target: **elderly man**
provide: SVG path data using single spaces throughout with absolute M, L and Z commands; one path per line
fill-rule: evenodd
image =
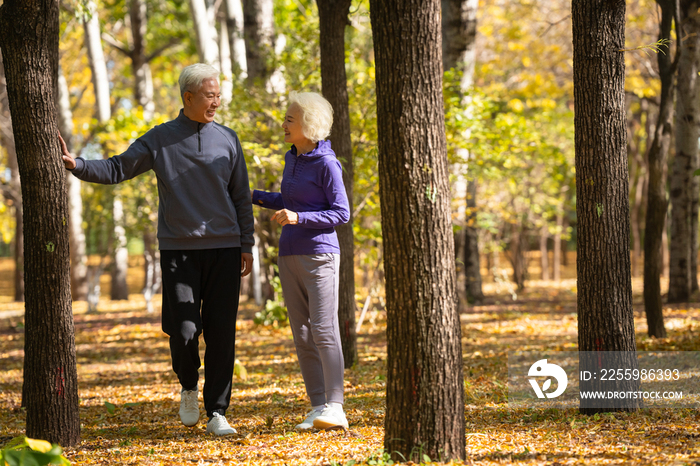
M 182 387 L 179 415 L 184 426 L 195 426 L 199 419 L 198 395 L 199 335 L 203 333 L 206 344 L 203 397 L 208 418 L 207 431 L 219 436 L 236 433 L 224 416 L 229 405 L 235 356 L 235 333 L 241 276 L 247 275 L 252 269 L 253 219 L 247 170 L 239 139 L 234 131 L 213 121 L 220 103 L 219 72 L 209 65 L 195 64 L 184 69 L 179 79 L 183 108 L 176 119 L 155 127 L 139 138 L 122 154 L 103 160 L 86 160 L 72 157 L 61 138 L 64 166 L 81 180 L 105 184 L 119 183 L 151 170 L 155 171 L 159 195 L 158 232 L 163 280 L 162 328 L 170 337 L 172 365 Z

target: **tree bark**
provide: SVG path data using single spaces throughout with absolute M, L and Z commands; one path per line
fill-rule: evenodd
M 54 441 L 65 447 L 76 445 L 80 439 L 80 427 L 74 329 L 70 295 L 69 266 L 68 209 L 65 186 L 65 176 L 57 139 L 56 112 L 53 93 L 58 70 L 59 9 L 57 0 L 6 0 L 0 8 L 0 45 L 2 49 L 7 80 L 7 88 L 22 184 L 22 196 L 24 203 L 26 291 L 25 321 L 24 402 L 27 409 L 26 436 Z
M 345 68 L 345 26 L 349 24 L 348 16 L 351 0 L 317 0 L 319 13 L 322 92 L 333 107 L 333 131 L 330 138 L 334 150 L 343 167 L 343 180 L 348 198 L 351 216 L 348 223 L 336 228 L 341 251 L 340 264 L 340 278 L 338 314 L 345 367 L 350 369 L 357 360 L 355 317 L 356 309 L 354 272 L 353 193 L 353 180 L 354 172 L 346 73 Z
M 66 171 L 66 182 L 68 193 L 68 201 L 70 213 L 69 220 L 70 255 L 71 259 L 71 292 L 73 301 L 86 300 L 88 290 L 87 273 L 86 238 L 82 225 L 83 219 L 83 207 L 80 180 L 70 174 L 70 172 Z M 62 71 L 59 66 L 58 97 L 57 101 L 59 129 L 69 151 L 73 151 L 72 139 L 73 135 L 73 129 L 72 112 L 70 106 L 67 83 Z
M 440 5 L 438 0 L 370 0 L 370 12 L 376 62 L 377 112 L 380 186 L 387 316 L 387 405 L 384 446 L 395 458 L 420 461 L 422 453 L 437 461 L 465 458 L 464 409 L 460 322 L 455 297 L 455 270 L 442 90 L 442 75 Z
M 698 196 L 693 178 L 693 172 L 697 166 L 698 140 L 700 133 L 700 111 L 698 74 L 700 63 L 700 23 L 698 19 L 698 1 L 681 0 L 680 11 L 682 34 L 681 49 L 678 67 L 678 93 L 676 101 L 676 132 L 675 136 L 676 152 L 673 165 L 670 190 L 671 204 L 670 270 L 668 303 L 688 302 L 692 288 L 692 268 L 691 261 L 697 261 L 692 256 L 694 238 L 692 232 L 698 228 L 697 223 L 692 224 L 693 211 L 692 200 Z
M 661 254 L 662 238 L 668 206 L 664 168 L 667 163 L 673 127 L 673 106 L 675 94 L 674 76 L 678 61 L 672 61 L 670 50 L 657 54 L 661 87 L 659 110 L 654 132 L 647 155 L 649 176 L 644 243 L 644 303 L 649 337 L 666 337 L 666 332 L 663 319 L 660 280 L 663 265 Z M 662 12 L 659 28 L 659 40 L 670 41 L 674 18 L 676 14 L 676 0 L 656 0 Z
M 615 351 L 635 354 L 635 343 L 630 266 L 629 183 L 626 136 L 625 96 L 624 92 L 625 0 L 573 0 L 572 5 L 574 60 L 575 135 L 575 152 L 577 211 L 577 270 L 578 288 L 577 299 L 579 330 L 578 335 L 579 352 Z M 582 398 L 580 409 L 581 414 L 637 409 L 635 401 L 612 408 L 600 408 L 585 404 Z M 587 383 L 581 382 L 581 389 L 595 389 L 601 381 L 594 380 Z M 581 354 L 580 361 L 583 367 L 590 367 L 584 359 Z
M 272 54 L 274 41 L 274 31 L 273 0 L 242 0 L 245 45 L 248 79 L 253 82 L 257 80 L 267 80 L 272 72 L 267 59 Z

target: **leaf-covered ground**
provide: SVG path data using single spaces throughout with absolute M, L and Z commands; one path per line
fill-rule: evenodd
M 167 339 L 160 329 L 160 310 L 148 315 L 141 295 L 132 295 L 132 301 L 116 302 L 102 301 L 97 313 L 87 314 L 83 303 L 74 304 L 83 443 L 65 452 L 73 464 L 204 465 L 214 464 L 287 465 L 385 464 L 382 458 L 386 345 L 382 312 L 370 312 L 358 336 L 359 363 L 346 371 L 346 410 L 351 428 L 347 431 L 297 433 L 292 427 L 303 418 L 308 408 L 289 330 L 254 327 L 252 305 L 242 306 L 237 335 L 237 355 L 247 372 L 247 379 L 235 378 L 231 406 L 227 415 L 239 435 L 219 439 L 206 434 L 203 420 L 195 427 L 182 427 L 178 417 L 179 386 L 170 368 Z M 645 410 L 631 414 L 581 416 L 574 410 L 513 409 L 506 404 L 507 352 L 511 350 L 576 350 L 575 281 L 531 282 L 529 291 L 514 300 L 496 286 L 487 287 L 491 303 L 462 312 L 466 400 L 467 464 L 700 464 L 700 413 L 696 410 Z M 7 312 L 19 308 L 7 298 L 0 305 L 0 446 L 24 432 L 25 414 L 21 404 L 23 341 L 22 316 Z M 669 339 L 648 340 L 640 297 L 635 296 L 638 349 L 700 350 L 700 305 L 665 307 Z

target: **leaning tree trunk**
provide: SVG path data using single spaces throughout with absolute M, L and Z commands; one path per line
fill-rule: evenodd
M 68 221 L 69 227 L 71 266 L 71 292 L 73 301 L 86 300 L 88 291 L 87 272 L 86 237 L 82 226 L 83 218 L 83 207 L 80 180 L 66 171 L 66 180 L 70 213 Z M 72 112 L 70 106 L 67 82 L 59 67 L 58 97 L 57 101 L 59 129 L 69 151 L 73 151 L 72 145 L 73 129 Z
M 421 462 L 421 453 L 440 461 L 465 458 L 464 410 L 460 320 L 455 298 L 456 284 L 443 104 L 440 11 L 440 0 L 370 0 L 370 11 L 376 61 L 377 112 L 381 208 L 386 282 L 387 336 L 387 402 L 384 448 L 395 457 Z
M 656 125 L 647 155 L 649 176 L 644 242 L 644 303 L 649 337 L 666 337 L 666 332 L 663 319 L 660 280 L 662 269 L 661 245 L 668 204 L 664 171 L 667 161 L 673 127 L 673 106 L 675 93 L 674 76 L 678 60 L 672 61 L 669 49 L 665 53 L 657 53 L 661 85 L 660 104 Z M 659 40 L 670 41 L 675 13 L 675 0 L 656 0 L 662 12 L 659 30 Z
M 578 286 L 577 301 L 579 328 L 578 343 L 580 352 L 615 351 L 635 355 L 635 341 L 629 251 L 629 201 L 624 82 L 625 12 L 625 0 L 574 0 L 572 5 L 574 60 L 575 136 L 575 152 L 577 211 L 577 272 Z M 587 405 L 582 398 L 580 409 L 582 414 L 634 409 L 638 406 L 633 402 L 610 408 Z M 596 390 L 601 382 L 593 379 L 588 385 L 581 381 L 581 390 Z M 588 362 L 581 356 L 582 367 L 589 367 Z
M 698 99 L 699 86 L 698 75 L 700 64 L 700 24 L 697 11 L 699 6 L 697 0 L 692 1 L 684 0 L 680 2 L 681 25 L 684 37 L 681 43 L 681 53 L 678 68 L 678 92 L 676 102 L 675 140 L 676 146 L 670 189 L 671 203 L 670 272 L 668 302 L 688 302 L 692 288 L 691 280 L 693 241 L 692 229 L 697 229 L 697 224 L 692 225 L 692 197 L 698 195 L 694 192 L 695 184 L 692 179 L 698 151 L 698 138 L 700 134 L 700 103 Z
M 29 437 L 45 439 L 66 446 L 74 446 L 80 441 L 80 427 L 74 329 L 71 305 L 69 274 L 68 206 L 66 197 L 65 176 L 57 139 L 56 111 L 53 92 L 58 70 L 59 9 L 57 0 L 6 0 L 0 8 L 0 39 L 7 79 L 7 88 L 16 144 L 24 205 L 26 292 L 25 318 L 24 403 L 27 409 L 26 433 Z
M 352 367 L 357 358 L 355 321 L 356 305 L 355 301 L 353 212 L 353 157 L 350 130 L 349 108 L 345 64 L 345 26 L 349 24 L 348 17 L 351 0 L 317 0 L 319 12 L 322 90 L 324 95 L 332 105 L 334 112 L 333 132 L 330 139 L 334 150 L 343 167 L 343 179 L 350 207 L 351 216 L 347 224 L 336 228 L 341 249 L 339 301 L 338 315 L 341 333 L 341 342 L 346 368 Z

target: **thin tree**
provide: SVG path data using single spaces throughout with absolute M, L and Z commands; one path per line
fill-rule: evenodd
M 10 181 L 2 186 L 2 194 L 6 201 L 6 204 L 14 207 L 15 228 L 14 243 L 14 260 L 15 264 L 14 279 L 14 300 L 18 302 L 24 302 L 24 251 L 21 185 L 9 106 L 4 69 L 2 61 L 2 54 L 0 54 L 0 144 L 5 148 L 7 155 L 7 167 L 10 171 Z
M 693 176 L 693 171 L 697 168 L 698 142 L 700 135 L 700 103 L 697 97 L 700 90 L 700 82 L 698 74 L 700 70 L 700 17 L 698 13 L 699 4 L 698 0 L 681 0 L 679 12 L 680 16 L 681 34 L 676 106 L 675 139 L 676 150 L 670 183 L 671 212 L 670 269 L 668 303 L 687 302 L 693 289 L 693 282 L 697 280 L 693 275 L 693 263 L 697 261 L 696 232 L 698 228 L 697 217 L 693 215 L 693 203 L 698 197 L 696 181 Z
M 66 196 L 65 175 L 58 144 L 54 93 L 58 70 L 59 8 L 57 0 L 6 0 L 0 7 L 0 39 L 7 81 L 7 88 L 22 187 L 24 215 L 25 265 L 25 346 L 23 402 L 27 409 L 26 433 L 29 437 L 45 439 L 65 446 L 74 446 L 80 441 L 80 429 L 74 327 L 71 304 L 69 267 L 68 208 Z
M 477 21 L 476 15 L 478 8 L 478 0 L 442 0 L 442 54 L 444 71 L 454 69 L 459 80 L 459 88 L 463 97 L 462 104 L 468 105 L 467 92 L 472 85 L 475 66 Z M 465 291 L 468 302 L 474 304 L 481 303 L 484 299 L 480 269 L 478 238 L 478 231 L 476 227 L 477 195 L 477 177 L 468 172 L 466 177 L 460 173 L 456 185 L 457 195 L 466 197 L 466 206 L 460 214 L 463 215 L 463 223 L 462 234 L 455 239 L 462 243 L 460 247 L 456 247 L 458 254 L 461 250 L 464 264 Z M 467 150 L 462 149 L 460 156 L 465 162 L 470 156 Z M 465 164 L 464 170 L 469 170 Z
M 465 459 L 464 409 L 460 321 L 456 304 L 455 268 L 442 89 L 440 0 L 370 0 L 370 13 L 376 61 L 376 75 L 379 169 L 387 317 L 387 375 L 385 433 L 384 446 L 394 457 L 420 461 L 424 453 L 434 460 Z
M 71 266 L 71 293 L 74 301 L 87 299 L 88 293 L 86 241 L 86 236 L 82 226 L 83 218 L 83 206 L 81 194 L 81 182 L 66 170 L 66 181 L 70 213 L 68 221 L 69 227 Z M 57 102 L 56 100 L 59 130 L 69 150 L 73 150 L 73 128 L 72 111 L 70 106 L 68 86 L 62 68 L 59 67 Z
M 649 176 L 645 225 L 644 246 L 644 303 L 649 336 L 658 337 L 666 337 L 666 332 L 663 319 L 660 280 L 662 269 L 661 245 L 668 205 L 665 177 L 665 168 L 668 162 L 668 156 L 673 128 L 673 107 L 675 92 L 674 79 L 681 47 L 676 46 L 675 59 L 672 59 L 668 45 L 661 46 L 667 48 L 657 55 L 661 85 L 659 112 L 647 156 Z M 676 4 L 678 0 L 656 0 L 662 12 L 659 28 L 659 40 L 666 44 L 670 43 L 674 19 L 677 15 Z
M 343 180 L 348 198 L 351 215 L 348 223 L 336 228 L 341 249 L 340 270 L 339 304 L 338 311 L 342 348 L 346 368 L 352 367 L 357 358 L 355 321 L 356 305 L 355 301 L 353 212 L 353 156 L 350 129 L 349 107 L 345 66 L 345 26 L 349 24 L 348 17 L 351 0 L 317 0 L 319 13 L 322 92 L 331 104 L 334 112 L 334 122 L 330 139 L 334 150 L 343 167 Z
M 611 351 L 635 354 L 635 341 L 631 281 L 629 206 L 626 117 L 624 88 L 625 0 L 573 0 L 572 6 L 573 45 L 574 49 L 575 151 L 577 211 L 577 271 L 578 287 L 577 300 L 579 329 L 578 334 L 579 352 Z M 603 408 L 586 405 L 582 399 L 580 410 L 584 415 L 603 411 L 635 409 L 634 403 L 627 403 L 615 408 Z M 590 385 L 595 387 L 597 382 L 593 380 Z M 581 391 L 585 384 L 581 381 Z
M 95 99 L 97 118 L 100 123 L 105 124 L 111 117 L 111 109 L 109 80 L 101 37 L 97 6 L 94 0 L 89 0 L 86 5 L 87 14 L 84 20 L 86 43 L 92 76 L 93 87 L 95 92 Z M 114 246 L 113 251 L 112 276 L 110 294 L 111 300 L 128 300 L 128 291 L 126 279 L 128 264 L 127 242 L 124 225 L 123 201 L 117 193 L 113 199 L 112 211 L 114 224 L 113 233 Z

